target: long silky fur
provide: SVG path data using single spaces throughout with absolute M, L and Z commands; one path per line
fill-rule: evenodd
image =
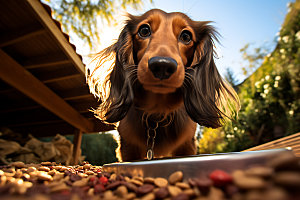
M 98 54 L 96 56 L 92 62 L 96 62 L 97 63 L 91 64 L 87 67 L 88 71 L 92 71 L 91 75 L 87 74 L 87 81 L 90 87 L 90 91 L 96 96 L 100 98 L 101 102 L 99 106 L 94 112 L 97 117 L 105 123 L 114 124 L 124 118 L 133 102 L 132 82 L 134 78 L 132 73 L 129 72 L 134 64 L 132 53 L 133 53 L 132 46 L 132 39 L 127 26 L 125 26 L 120 35 L 116 43 L 107 48 Z M 106 62 L 111 60 L 113 59 L 116 61 L 110 66 L 105 66 Z
M 182 88 L 183 93 L 185 110 L 193 121 L 203 126 L 215 128 L 222 126 L 223 121 L 239 110 L 239 100 L 237 95 L 231 86 L 223 80 L 218 71 L 214 62 L 214 41 L 218 41 L 218 34 L 212 26 L 207 24 L 211 22 L 198 22 L 190 20 L 191 25 L 195 32 L 197 40 L 195 44 L 194 56 L 188 67 L 186 67 L 185 78 Z M 97 117 L 107 123 L 115 123 L 123 119 L 127 113 L 133 102 L 134 97 L 133 93 L 134 83 L 137 79 L 136 71 L 137 63 L 134 62 L 135 54 L 133 50 L 132 32 L 139 20 L 138 16 L 129 15 L 129 18 L 116 43 L 107 48 L 98 54 L 93 61 L 94 62 L 94 68 L 87 66 L 87 81 L 90 87 L 91 92 L 101 100 L 100 106 L 94 111 Z M 111 60 L 115 60 L 111 66 L 105 67 L 104 63 Z
M 192 120 L 203 126 L 215 128 L 222 126 L 223 122 L 238 110 L 239 110 L 239 101 L 237 95 L 230 85 L 223 80 L 218 71 L 214 62 L 214 40 L 218 42 L 218 34 L 214 28 L 207 24 L 211 22 L 194 22 L 193 27 L 197 35 L 197 47 L 194 53 L 194 58 L 191 66 L 186 69 L 183 91 L 184 95 L 184 104 L 187 112 Z

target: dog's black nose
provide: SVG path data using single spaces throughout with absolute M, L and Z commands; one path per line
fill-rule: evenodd
M 165 57 L 152 57 L 152 58 L 148 60 L 148 66 L 151 71 L 155 77 L 161 80 L 166 79 L 168 79 L 177 69 L 177 62 L 173 58 Z

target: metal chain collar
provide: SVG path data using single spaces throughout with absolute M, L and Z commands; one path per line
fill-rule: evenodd
M 153 126 L 150 125 L 148 121 L 149 120 L 146 120 L 147 134 L 147 153 L 146 155 L 148 160 L 152 160 L 154 156 L 154 149 L 153 151 L 154 147 L 156 134 L 156 130 L 158 127 L 158 122 L 154 122 Z

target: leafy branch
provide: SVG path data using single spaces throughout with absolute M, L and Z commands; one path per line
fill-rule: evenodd
M 139 6 L 143 4 L 143 0 L 44 0 L 49 4 L 53 11 L 54 18 L 61 22 L 63 27 L 64 31 L 68 33 L 72 32 L 78 35 L 82 39 L 89 44 L 90 48 L 95 43 L 99 41 L 99 30 L 101 29 L 98 22 L 100 16 L 102 21 L 106 21 L 109 25 L 117 21 L 113 16 L 122 8 L 124 9 L 131 5 L 135 9 L 139 9 Z M 152 0 L 149 1 L 152 2 Z

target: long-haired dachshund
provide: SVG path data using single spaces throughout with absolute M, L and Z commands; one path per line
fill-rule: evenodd
M 95 112 L 100 119 L 108 123 L 120 122 L 118 128 L 120 136 L 120 148 L 123 161 L 135 160 L 156 157 L 192 155 L 196 154 L 195 133 L 197 123 L 203 126 L 215 128 L 220 127 L 225 119 L 230 117 L 232 113 L 236 113 L 239 108 L 239 101 L 235 92 L 221 77 L 214 63 L 214 40 L 217 41 L 218 32 L 206 21 L 194 21 L 181 12 L 167 13 L 158 9 L 153 9 L 140 16 L 129 15 L 124 28 L 115 43 L 98 54 L 93 61 L 93 65 L 87 66 L 87 80 L 92 93 L 100 97 L 102 103 Z M 110 66 L 108 61 L 112 61 Z

